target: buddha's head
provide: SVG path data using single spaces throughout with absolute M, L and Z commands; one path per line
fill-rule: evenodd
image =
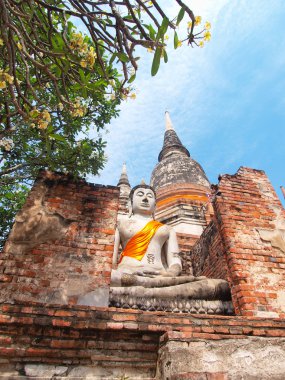
M 133 187 L 130 193 L 130 207 L 133 214 L 137 214 L 152 215 L 154 212 L 156 201 L 156 194 L 153 188 L 150 186 L 143 184 L 141 184 L 134 187 Z

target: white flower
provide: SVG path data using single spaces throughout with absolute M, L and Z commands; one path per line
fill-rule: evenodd
M 12 139 L 3 137 L 0 141 L 0 148 L 1 146 L 7 151 L 11 151 L 11 150 L 14 146 L 13 140 Z

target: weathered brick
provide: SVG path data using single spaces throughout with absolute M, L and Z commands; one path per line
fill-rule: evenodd
M 112 262 L 113 243 L 119 198 L 119 189 L 98 185 L 89 184 L 84 181 L 78 182 L 68 176 L 43 172 L 41 176 L 32 189 L 22 210 L 24 212 L 34 206 L 34 201 L 41 196 L 41 186 L 45 186 L 45 181 L 49 181 L 43 204 L 49 215 L 55 211 L 65 217 L 73 220 L 63 238 L 56 241 L 36 245 L 23 255 L 18 257 L 9 251 L 9 241 L 4 249 L 4 255 L 1 255 L 0 272 L 0 290 L 5 287 L 6 298 L 30 301 L 44 301 L 48 298 L 50 302 L 76 304 L 78 299 L 78 291 L 82 286 L 84 280 L 83 292 L 88 293 L 95 290 L 99 287 L 109 285 Z M 59 289 L 63 289 L 66 283 L 70 283 L 68 295 L 61 296 Z M 94 276 L 90 276 L 90 272 L 96 268 L 98 279 L 94 282 Z M 70 289 L 75 289 L 73 295 Z

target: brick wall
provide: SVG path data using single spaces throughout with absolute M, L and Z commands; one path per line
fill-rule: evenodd
M 192 275 L 193 271 L 192 262 L 190 254 L 191 249 L 195 244 L 195 243 L 199 238 L 199 236 L 195 235 L 187 234 L 183 233 L 177 233 L 177 239 L 179 247 L 180 252 L 180 256 L 182 260 L 182 275 Z
M 241 167 L 235 175 L 223 175 L 220 179 L 214 203 L 216 226 L 225 247 L 225 258 L 229 271 L 229 277 L 236 313 L 249 316 L 272 317 L 285 318 L 285 211 L 265 173 L 262 171 Z
M 191 250 L 190 256 L 191 262 L 192 260 L 193 274 L 196 276 L 206 276 L 210 278 L 218 278 L 222 279 L 229 280 L 228 268 L 225 257 L 225 248 L 223 244 L 221 236 L 217 228 L 216 222 L 212 221 L 206 228 L 201 236 Z
M 88 367 L 92 376 L 100 374 L 115 379 L 124 374 L 134 379 L 141 378 L 154 378 L 160 345 L 159 366 L 173 370 L 181 364 L 194 371 L 195 364 L 199 363 L 201 376 L 214 361 L 208 358 L 213 357 L 217 360 L 216 351 L 221 348 L 225 360 L 229 363 L 227 371 L 231 371 L 242 362 L 246 365 L 249 359 L 256 357 L 255 361 L 260 360 L 256 348 L 262 348 L 263 356 L 265 348 L 275 344 L 278 351 L 274 357 L 270 357 L 275 370 L 282 369 L 277 362 L 285 351 L 285 320 L 279 320 L 249 317 L 196 315 L 178 313 L 156 312 L 146 312 L 138 310 L 129 310 L 66 305 L 49 305 L 29 302 L 30 303 L 4 304 L 0 306 L 0 375 L 10 370 L 14 376 L 32 370 L 31 365 L 42 371 L 46 364 L 50 372 L 55 371 L 55 366 L 65 366 L 68 375 L 75 374 L 75 368 L 80 368 L 81 372 L 76 372 L 79 378 Z M 176 342 L 180 353 L 179 357 L 168 360 L 170 352 L 168 348 L 169 342 Z M 229 355 L 227 350 L 222 348 L 228 345 L 237 353 L 237 361 Z M 195 351 L 190 355 L 182 354 L 195 345 Z M 262 365 L 257 378 L 262 378 Z M 197 363 L 197 358 L 204 356 L 203 360 Z M 252 345 L 247 354 L 241 355 Z M 242 352 L 237 351 L 240 347 L 244 348 Z M 211 345 L 211 353 L 206 352 Z M 158 376 L 159 370 L 156 378 L 167 379 Z
M 31 191 L 23 208 L 17 216 L 13 229 L 7 241 L 0 259 L 0 273 L 1 300 L 5 301 L 15 299 L 59 303 L 61 304 L 83 302 L 83 304 L 94 301 L 94 297 L 101 298 L 107 295 L 109 286 L 113 248 L 114 232 L 117 214 L 119 191 L 116 187 L 89 184 L 82 180 L 77 181 L 67 176 L 47 172 L 43 172 Z

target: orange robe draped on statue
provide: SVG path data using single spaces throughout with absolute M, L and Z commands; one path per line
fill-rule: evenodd
M 131 257 L 137 260 L 141 261 L 145 254 L 149 245 L 150 241 L 156 232 L 159 227 L 163 226 L 163 224 L 157 221 L 153 220 L 148 222 L 143 229 L 138 232 L 129 240 L 120 256 L 119 264 L 125 256 Z

